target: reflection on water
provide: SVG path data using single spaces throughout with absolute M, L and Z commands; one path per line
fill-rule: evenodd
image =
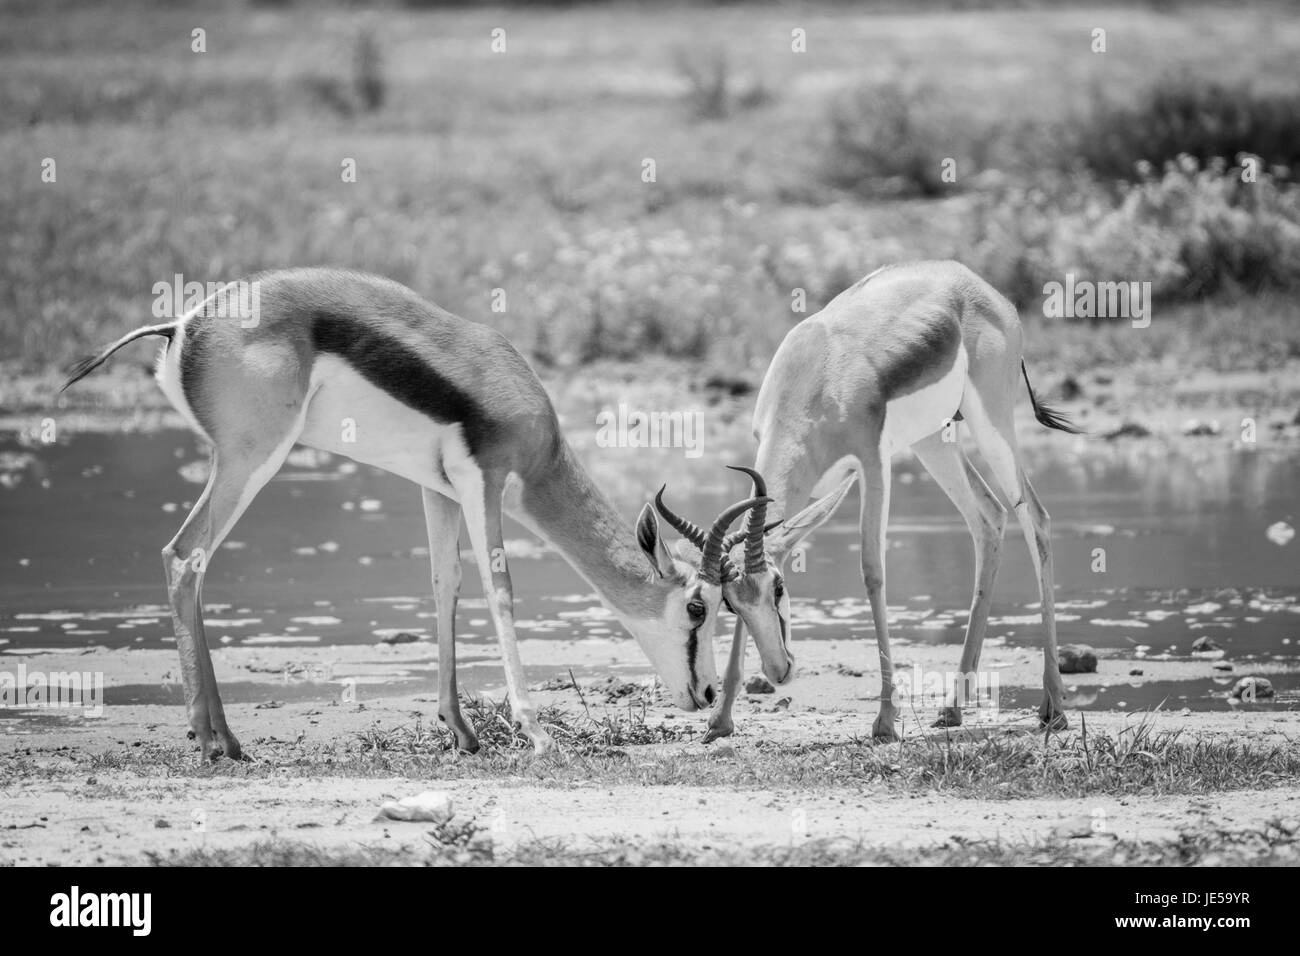
M 1265 533 L 1271 524 L 1300 524 L 1300 452 L 1231 447 L 1216 441 L 1170 446 L 1155 442 L 1111 443 L 1063 438 L 1026 452 L 1026 465 L 1053 515 L 1061 641 L 1132 649 L 1136 656 L 1184 656 L 1197 636 L 1211 636 L 1235 661 L 1295 656 L 1300 648 L 1300 540 L 1278 545 Z M 187 431 L 152 434 L 87 434 L 50 447 L 0 437 L 0 653 L 55 647 L 169 646 L 172 640 L 159 555 L 201 489 L 206 455 Z M 373 643 L 400 632 L 429 636 L 435 627 L 420 495 L 409 483 L 348 461 L 301 449 L 254 503 L 210 567 L 205 587 L 210 640 L 226 644 Z M 896 463 L 888 565 L 894 634 L 899 640 L 960 643 L 974 562 L 969 538 L 955 510 L 915 461 Z M 689 461 L 680 449 L 579 448 L 582 456 L 629 521 L 664 479 L 676 508 L 705 521 L 749 488 L 722 464 L 750 460 L 749 444 L 738 438 Z M 856 500 L 852 495 L 837 518 L 818 533 L 808 549 L 806 571 L 789 574 L 799 641 L 856 634 L 871 640 L 870 614 L 857 572 Z M 593 600 L 585 583 L 553 553 L 516 527 L 509 534 L 520 630 L 533 637 L 622 637 L 620 625 Z M 1027 552 L 1014 525 L 1009 532 L 989 632 L 991 642 L 1032 643 L 1038 640 L 1037 597 Z M 466 573 L 459 631 L 465 640 L 488 640 L 493 634 L 474 574 Z M 1131 693 L 1127 707 L 1148 706 L 1169 694 L 1154 684 Z M 1215 687 L 1180 684 L 1177 694 L 1211 700 Z

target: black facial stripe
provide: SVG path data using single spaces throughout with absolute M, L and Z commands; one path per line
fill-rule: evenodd
M 696 666 L 696 661 L 698 653 L 698 635 L 699 625 L 692 628 L 689 636 L 687 649 L 688 653 L 688 663 L 690 678 L 690 685 L 693 690 L 698 680 Z
M 476 400 L 432 367 L 429 358 L 407 344 L 366 323 L 360 317 L 321 311 L 313 314 L 311 329 L 313 345 L 317 352 L 337 355 L 370 383 L 398 401 L 440 423 L 460 425 L 470 453 L 475 455 L 494 435 L 496 426 Z

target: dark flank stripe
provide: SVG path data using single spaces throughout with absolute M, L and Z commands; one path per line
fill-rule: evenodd
M 329 312 L 317 312 L 312 319 L 312 343 L 317 352 L 336 355 L 347 363 L 370 383 L 398 401 L 440 423 L 461 425 L 464 438 L 471 454 L 477 457 L 480 450 L 492 440 L 498 428 L 476 400 L 436 370 L 427 358 L 408 345 L 357 319 Z
M 957 322 L 940 321 L 920 324 L 915 327 L 915 335 L 907 341 L 904 348 L 890 354 L 890 361 L 881 363 L 878 372 L 884 398 L 888 401 L 910 394 L 939 380 L 951 367 L 949 361 L 939 368 L 934 365 L 935 357 L 942 356 L 946 359 L 955 355 L 961 342 L 961 331 Z

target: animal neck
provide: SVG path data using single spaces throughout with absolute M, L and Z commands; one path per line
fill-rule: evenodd
M 596 591 L 604 603 L 622 618 L 645 619 L 661 615 L 664 601 L 663 587 L 637 543 L 633 531 L 579 463 L 571 447 L 561 439 L 553 457 L 525 481 L 519 501 L 524 514 L 540 535 L 561 553 Z
M 793 440 L 782 440 L 784 436 L 776 435 L 770 440 L 761 440 L 754 467 L 765 479 L 767 493 L 774 501 L 768 507 L 768 514 L 786 518 L 794 517 L 808 503 L 812 489 L 819 476 L 810 465 L 804 446 Z M 779 568 L 783 568 L 793 547 L 769 548 L 769 553 Z

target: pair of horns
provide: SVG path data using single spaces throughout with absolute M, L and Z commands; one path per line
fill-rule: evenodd
M 739 575 L 728 555 L 731 549 L 743 539 L 746 543 L 744 569 L 746 573 L 759 573 L 765 568 L 766 562 L 763 539 L 765 533 L 780 522 L 765 526 L 766 506 L 772 499 L 767 497 L 765 483 L 760 475 L 752 469 L 741 466 L 726 466 L 750 475 L 754 483 L 755 496 L 732 505 L 718 516 L 707 534 L 698 526 L 670 510 L 663 501 L 664 485 L 655 496 L 656 509 L 665 521 L 702 551 L 701 578 L 710 584 L 719 584 L 724 580 L 735 580 Z M 745 528 L 729 535 L 727 530 L 735 519 L 748 510 L 749 514 Z

